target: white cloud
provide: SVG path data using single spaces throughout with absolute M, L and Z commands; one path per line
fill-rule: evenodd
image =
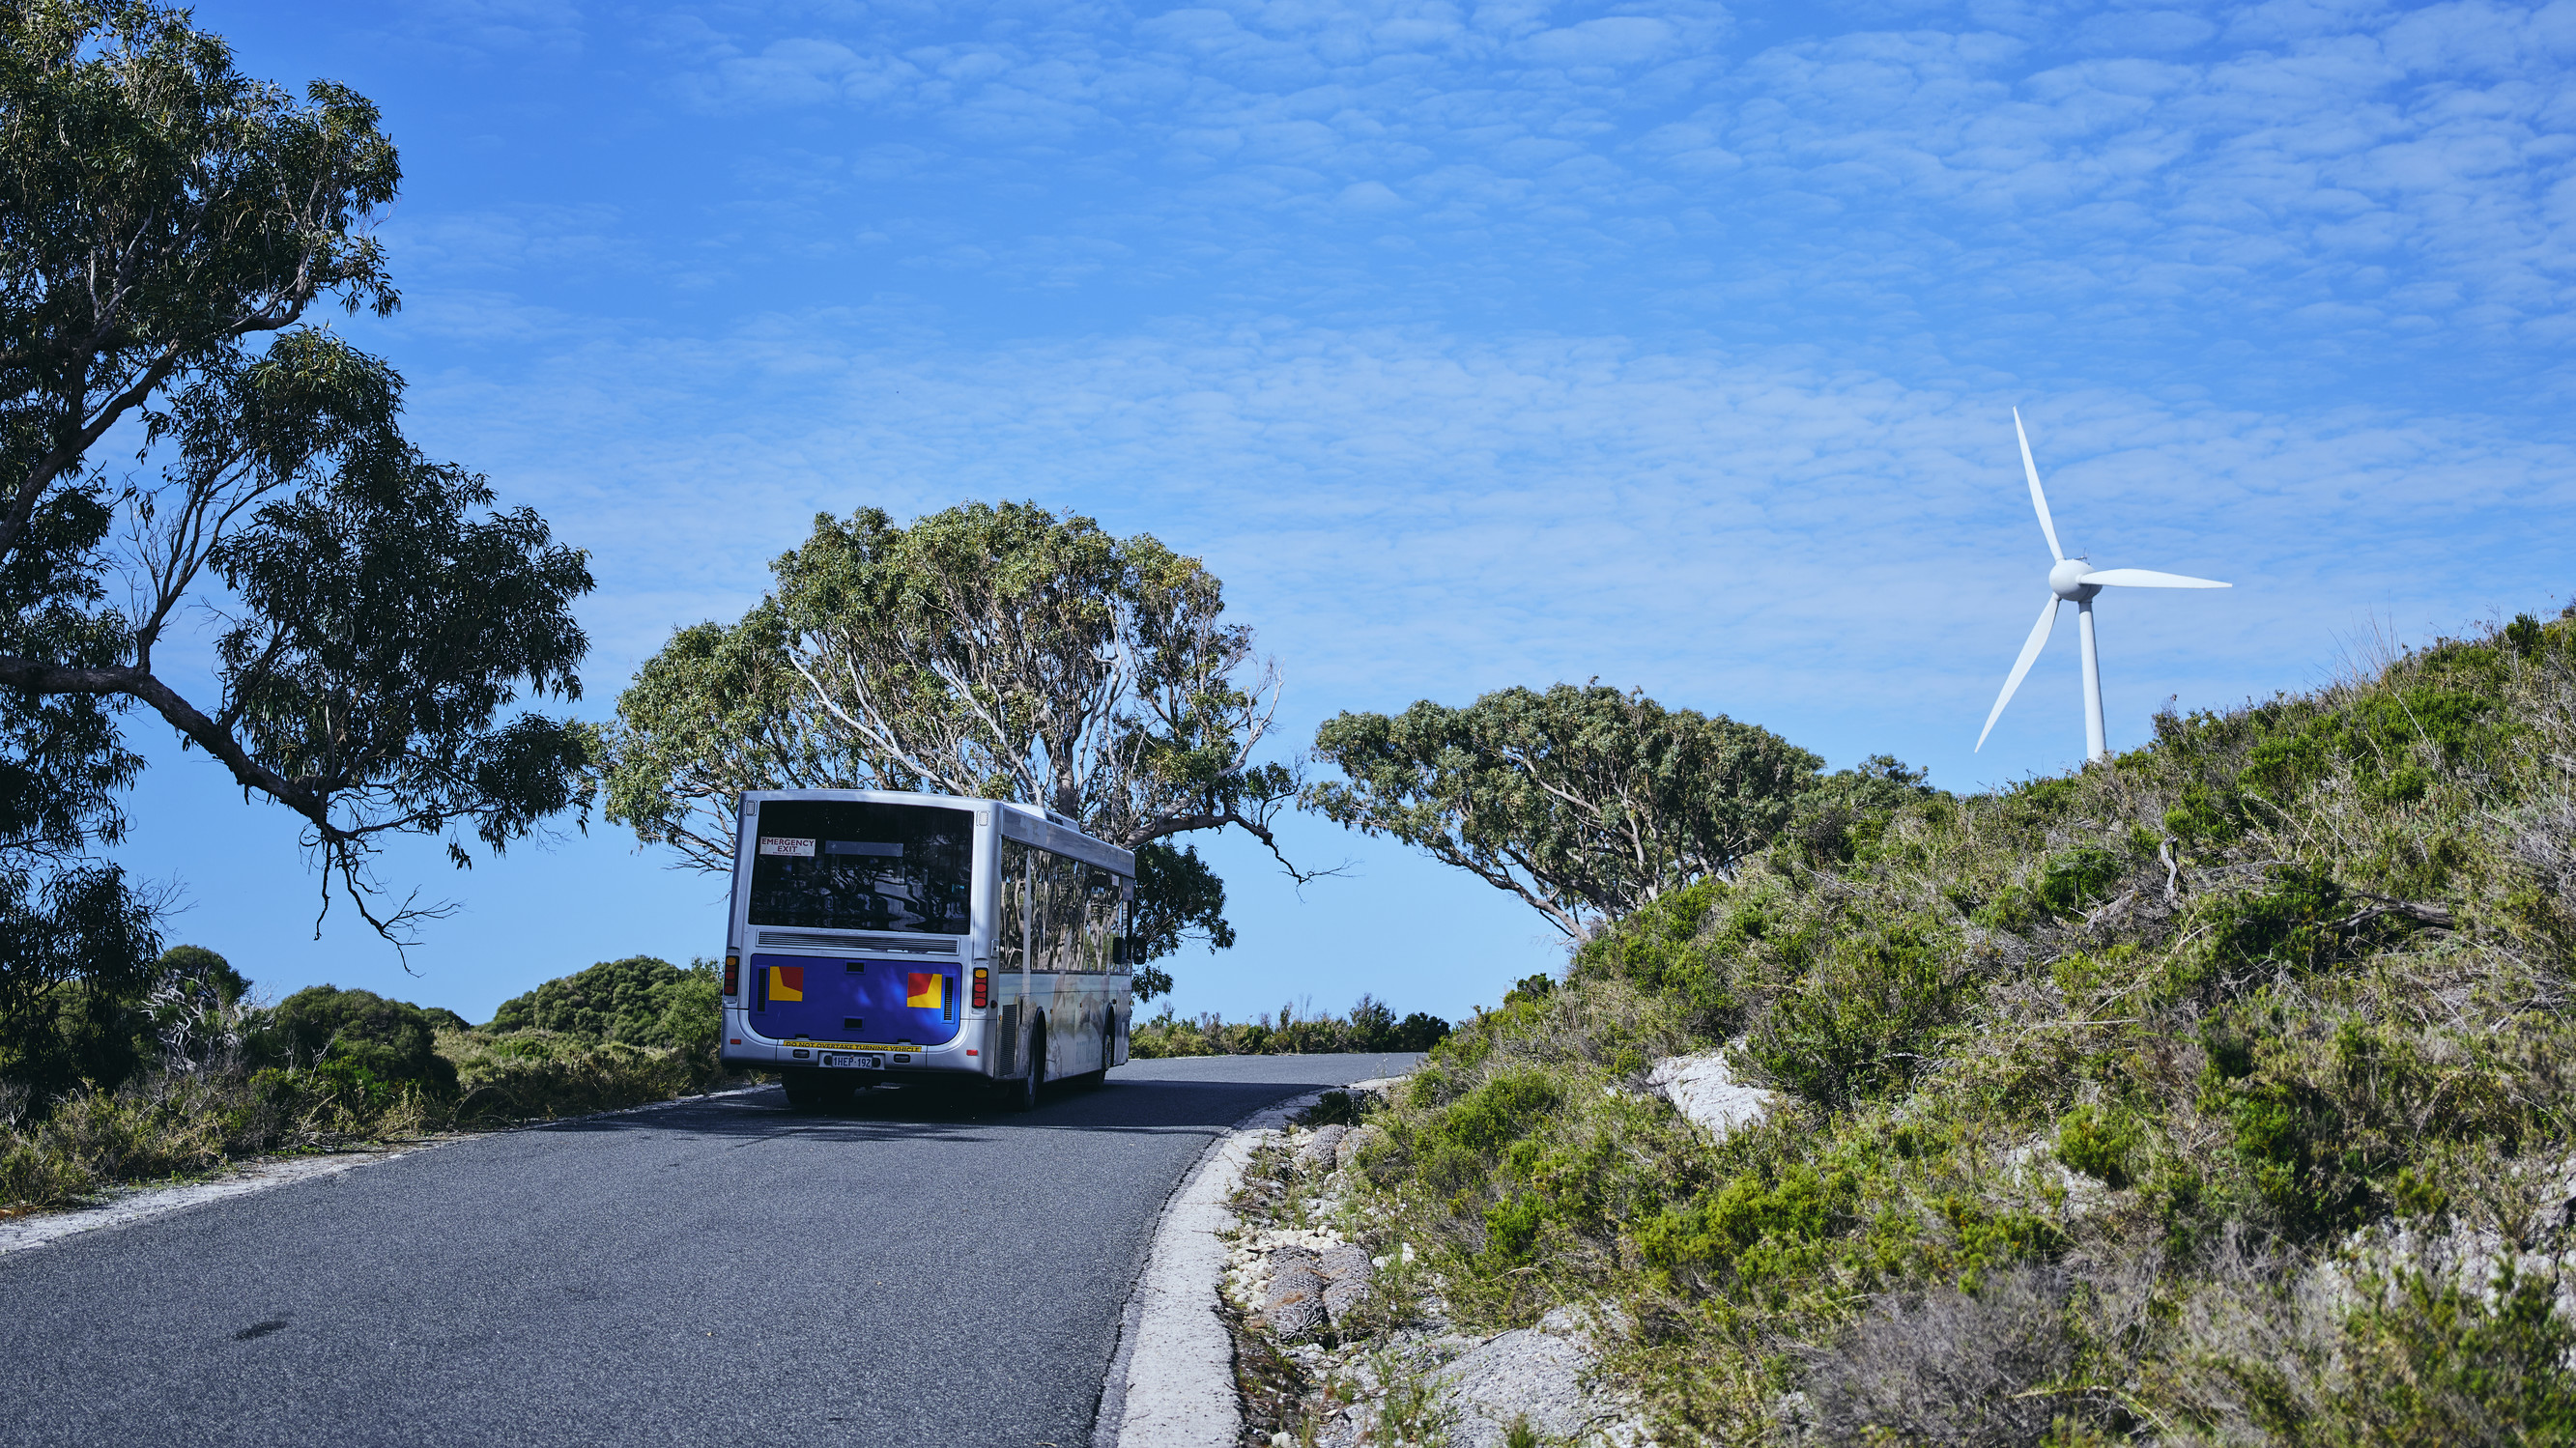
M 2281 356 L 2281 379 L 2337 374 L 2400 402 L 2421 386 L 2397 360 L 2441 355 L 2463 401 L 2557 392 L 2556 342 L 2570 309 L 2570 145 L 2565 10 L 2454 5 L 2427 12 L 2265 6 L 2035 15 L 1918 5 L 1896 23 L 1763 46 L 1716 8 L 1681 3 L 1495 8 L 1388 1 L 1134 11 L 1112 6 L 998 21 L 999 11 L 728 13 L 737 32 L 680 84 L 708 109 L 822 107 L 858 118 L 907 158 L 897 191 L 849 194 L 890 238 L 959 175 L 1015 176 L 1045 199 L 1024 240 L 984 235 L 973 246 L 1007 284 L 1060 289 L 1067 274 L 1038 252 L 1123 247 L 1140 265 L 1078 273 L 1109 285 L 1214 284 L 1288 307 L 1323 290 L 1410 310 L 1485 307 L 1491 276 L 1531 299 L 1605 286 L 1628 312 L 1752 343 L 1798 320 L 1908 351 L 2005 314 L 2058 333 L 2065 385 L 2112 383 L 2136 369 L 2136 339 L 2152 335 Z M 1395 232 L 1316 234 L 1391 197 L 1419 202 Z M 1048 193 L 1069 165 L 1098 168 L 1098 189 Z M 2383 295 L 2397 286 L 2456 298 L 2438 310 Z M 914 259 L 951 267 L 962 254 L 949 239 Z
M 2319 657 L 2328 623 L 2374 612 L 2445 625 L 2494 604 L 2528 606 L 2559 579 L 2544 541 L 2576 521 L 2576 447 L 2524 440 L 2493 420 L 2411 417 L 2368 408 L 2289 416 L 2111 390 L 2044 398 L 2001 383 L 1916 384 L 1830 362 L 1814 348 L 1657 353 L 1612 336 L 1473 341 L 1435 332 L 1272 324 L 966 349 L 929 337 L 887 348 L 864 317 L 783 315 L 705 342 L 636 335 L 560 348 L 522 377 L 422 379 L 415 413 L 598 554 L 596 698 L 604 700 L 672 625 L 738 613 L 763 587 L 765 560 L 799 540 L 812 513 L 875 504 L 907 516 L 971 497 L 1032 497 L 1206 555 L 1295 681 L 1299 716 L 1592 675 L 1772 723 L 1845 754 L 1882 747 L 1962 773 L 2061 762 L 2064 730 L 2014 723 L 1980 760 L 1964 753 L 2041 586 L 2046 556 L 2022 498 L 2006 406 L 2021 401 L 2068 546 L 2120 561 L 2238 581 L 2232 595 L 2122 598 L 2105 614 L 2120 732 L 2133 739 L 2164 692 L 2208 705 L 2280 683 L 2283 656 Z
M 1567 27 L 1540 32 L 1517 43 L 1515 52 L 1541 64 L 1573 68 L 1618 68 L 1638 65 L 1659 57 L 1678 40 L 1674 27 L 1658 19 L 1641 16 L 1614 16 L 1584 21 Z

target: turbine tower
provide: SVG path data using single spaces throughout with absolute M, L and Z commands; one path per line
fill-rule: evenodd
M 2015 407 L 2014 420 L 2031 497 L 2040 526 L 2055 561 L 2048 575 L 2050 596 L 1999 694 L 1976 746 L 1978 751 L 2051 635 L 2061 604 L 2071 601 L 2077 604 L 2088 762 L 2108 758 L 2092 600 L 2106 585 L 2166 588 L 2227 588 L 2227 583 L 2143 569 L 2095 569 L 2084 557 L 2069 559 L 2061 549 L 2023 426 Z

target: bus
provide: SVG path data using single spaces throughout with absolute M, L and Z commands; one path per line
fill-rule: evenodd
M 1126 1060 L 1136 954 L 1134 856 L 1034 807 L 973 797 L 869 790 L 785 790 L 742 793 L 723 976 L 722 1060 L 733 1068 L 779 1071 L 791 1106 L 810 1109 L 847 1102 L 858 1087 L 892 1081 L 983 1087 L 1026 1109 L 1047 1082 L 1101 1077 Z

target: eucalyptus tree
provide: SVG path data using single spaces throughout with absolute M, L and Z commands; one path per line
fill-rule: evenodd
M 1140 911 L 1150 959 L 1193 935 L 1229 945 L 1221 882 L 1179 835 L 1237 828 L 1279 853 L 1271 822 L 1298 786 L 1288 767 L 1256 760 L 1278 697 L 1276 668 L 1255 656 L 1250 629 L 1224 622 L 1221 582 L 1200 563 L 1143 534 L 1118 539 L 1087 517 L 1058 518 L 1034 504 L 967 504 L 898 526 L 880 509 L 817 518 L 809 540 L 773 562 L 774 591 L 738 622 L 681 628 L 621 696 L 606 778 L 607 814 L 708 872 L 732 868 L 737 793 L 768 788 L 877 788 L 955 793 L 1037 804 L 1139 854 Z
M 1795 800 L 1815 779 L 1823 760 L 1759 727 L 1688 710 L 1667 710 L 1633 690 L 1559 684 L 1543 692 L 1516 687 L 1489 693 L 1463 709 L 1421 700 L 1398 716 L 1344 712 L 1319 727 L 1314 755 L 1342 769 L 1346 781 L 1319 783 L 1306 792 L 1305 804 L 1344 825 L 1398 839 L 1521 898 L 1573 939 L 1592 921 L 1622 915 L 1675 888 L 1731 867 L 1787 823 Z
M 146 710 L 218 761 L 244 790 L 293 810 L 322 865 L 325 909 L 335 888 L 392 939 L 439 907 L 383 903 L 369 861 L 387 834 L 443 835 L 457 865 L 470 864 L 467 836 L 496 852 L 578 801 L 595 735 L 574 722 L 508 712 L 522 691 L 573 698 L 586 642 L 569 608 L 592 584 L 584 561 L 527 509 L 497 511 L 483 478 L 424 456 L 402 435 L 400 376 L 316 319 L 330 309 L 386 316 L 399 304 L 370 222 L 396 195 L 400 164 L 372 103 L 341 86 L 316 81 L 301 97 L 239 73 L 227 46 L 174 8 L 45 0 L 0 9 L 0 1051 L 63 978 L 139 975 L 155 950 L 151 908 L 98 853 L 126 830 L 117 798 L 143 765 L 122 737 L 123 719 Z M 211 616 L 210 669 L 173 673 L 165 660 L 199 642 L 188 631 Z

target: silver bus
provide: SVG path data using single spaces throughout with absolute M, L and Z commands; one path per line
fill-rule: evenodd
M 1126 1060 L 1135 936 L 1134 856 L 1028 806 L 969 797 L 862 790 L 799 790 L 743 793 L 723 975 L 722 1061 L 736 1068 L 780 1071 L 791 1104 L 807 1108 L 846 1101 L 856 1087 L 892 1079 L 985 1086 L 1026 1107 L 1045 1082 L 1100 1075 Z

